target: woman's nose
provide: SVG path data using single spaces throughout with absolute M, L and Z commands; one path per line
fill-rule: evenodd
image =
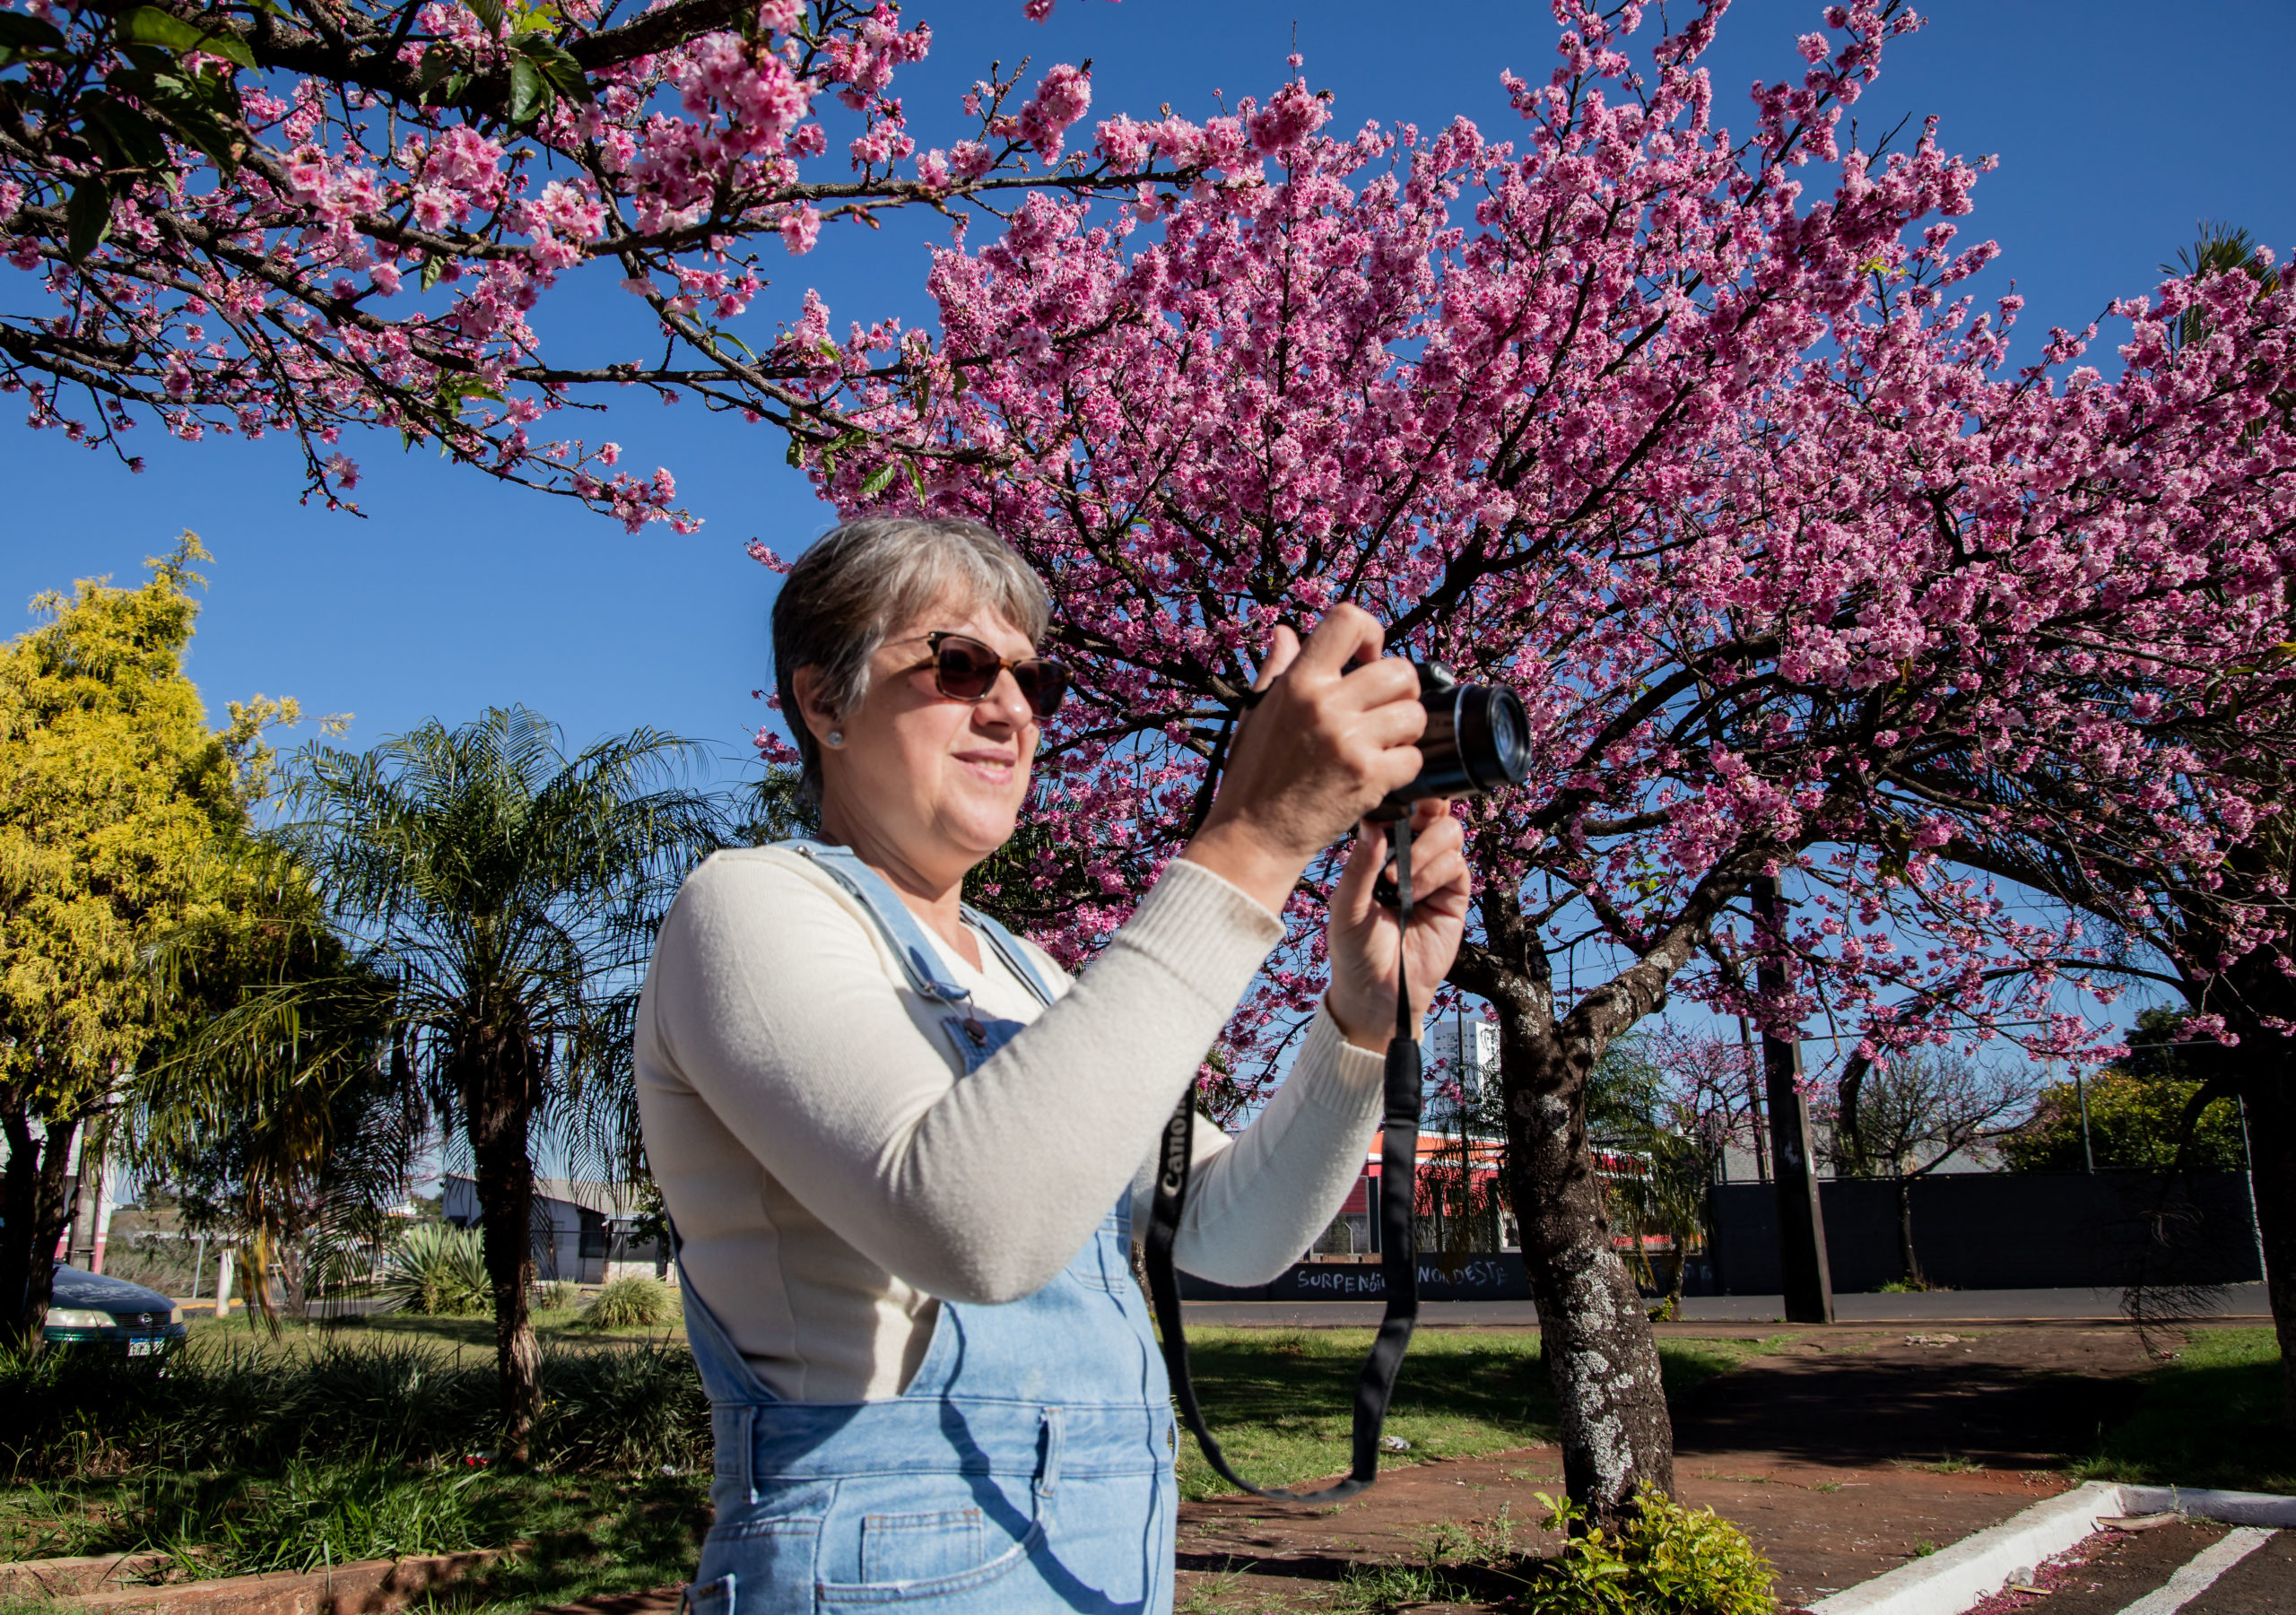
M 976 723 L 985 723 L 1003 731 L 1016 731 L 1033 719 L 1033 715 L 1020 690 L 1016 677 L 1010 667 L 999 669 L 996 681 L 988 692 L 974 708 Z

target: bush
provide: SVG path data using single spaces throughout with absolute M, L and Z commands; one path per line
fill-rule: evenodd
M 1772 1568 L 1741 1532 L 1708 1508 L 1692 1510 L 1645 1489 L 1631 1522 L 1617 1536 L 1587 1524 L 1584 1511 L 1569 1500 L 1539 1496 L 1550 1510 L 1549 1528 L 1570 1533 L 1558 1557 L 1535 1563 L 1522 1603 L 1531 1615 L 1770 1615 L 1777 1607 L 1771 1590 Z
M 583 1326 L 598 1330 L 662 1326 L 678 1316 L 674 1297 L 667 1286 L 660 1281 L 639 1275 L 629 1275 L 609 1281 L 575 1321 Z
M 443 1223 L 429 1223 L 408 1229 L 387 1257 L 386 1276 L 378 1289 L 387 1310 L 401 1310 L 433 1316 L 484 1315 L 492 1309 L 491 1286 L 484 1266 L 482 1233 Z
M 164 1376 L 110 1354 L 48 1351 L 0 1356 L 0 1468 L 23 1480 L 117 1475 L 144 1465 L 184 1472 L 213 1468 L 282 1472 L 307 1456 L 336 1463 L 343 1453 L 371 1453 L 376 1462 L 454 1460 L 490 1443 L 499 1413 L 498 1377 L 492 1362 L 444 1355 L 419 1342 L 325 1344 L 311 1351 L 248 1341 L 221 1344 L 200 1339 L 170 1359 Z M 662 1342 L 625 1349 L 544 1347 L 539 1368 L 545 1408 L 531 1452 L 536 1464 L 577 1471 L 707 1465 L 710 1448 L 709 1410 L 687 1348 Z
M 581 1305 L 582 1294 L 579 1284 L 569 1280 L 552 1280 L 538 1283 L 535 1288 L 533 1305 L 536 1310 L 553 1311 L 571 1309 Z

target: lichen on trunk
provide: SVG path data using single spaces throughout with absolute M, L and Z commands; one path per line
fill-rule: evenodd
M 1637 1491 L 1647 1487 L 1671 1496 L 1674 1484 L 1672 1428 L 1648 1309 L 1615 1246 L 1606 1200 L 1587 1133 L 1587 1096 L 1595 1068 L 1610 1044 L 1662 1003 L 1665 984 L 1690 956 L 1719 892 L 1691 906 L 1693 924 L 1671 929 L 1627 969 L 1558 1015 L 1549 957 L 1515 894 L 1501 888 L 1481 896 L 1487 941 L 1464 949 L 1451 979 L 1488 1000 L 1497 1011 L 1506 1129 L 1506 1177 L 1542 1331 L 1542 1350 L 1560 1410 L 1565 1486 L 1594 1525 L 1615 1526 L 1632 1512 Z

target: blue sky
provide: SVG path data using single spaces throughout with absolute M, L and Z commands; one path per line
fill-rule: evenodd
M 791 553 L 830 522 L 769 430 L 633 401 L 587 434 L 620 438 L 638 470 L 666 463 L 707 525 L 690 537 L 657 526 L 635 537 L 569 503 L 501 486 L 379 436 L 350 448 L 365 467 L 364 520 L 298 506 L 297 455 L 284 440 L 173 445 L 148 428 L 135 434 L 150 468 L 140 476 L 11 418 L 0 426 L 10 499 L 0 562 L 0 631 L 15 632 L 30 595 L 91 573 L 127 581 L 184 526 L 198 530 L 216 556 L 193 666 L 212 707 L 254 691 L 298 697 L 310 712 L 352 712 L 352 743 L 365 744 L 430 715 L 459 721 L 490 702 L 526 701 L 561 722 L 576 741 L 646 722 L 703 739 L 739 768 L 766 676 L 764 621 L 771 578 L 742 553 L 752 534 Z M 1961 239 L 2001 240 L 1995 291 L 2013 276 L 2028 299 L 2028 343 L 2052 324 L 2084 325 L 2115 295 L 2146 290 L 2203 216 L 2237 221 L 2284 252 L 2296 244 L 2296 176 L 2280 147 L 2296 11 L 2279 0 L 2199 0 L 2173 8 L 2088 0 L 1939 0 L 1926 32 L 1892 45 L 1883 78 L 1857 109 L 1871 126 L 1937 112 L 1950 147 L 2001 155 Z M 901 82 L 920 134 L 951 137 L 956 97 L 993 59 L 1094 60 L 1095 111 L 1210 113 L 1213 91 L 1262 92 L 1281 80 L 1295 30 L 1311 84 L 1335 90 L 1340 123 L 1473 117 L 1496 137 L 1515 121 L 1496 82 L 1500 68 L 1543 78 L 1556 31 L 1544 6 L 1518 4 L 1276 5 L 1255 0 L 1062 0 L 1048 27 L 1025 22 L 1017 0 L 913 0 L 909 13 L 935 25 L 934 56 Z M 820 288 L 836 318 L 923 315 L 924 247 L 938 228 L 872 233 L 848 226 L 804 260 L 770 255 L 782 278 L 751 317 L 769 332 L 810 285 Z M 1739 0 L 1712 55 L 1723 114 L 1744 127 L 1745 85 L 1798 70 L 1791 39 L 1817 22 L 1816 0 Z M 641 307 L 602 282 L 547 307 L 544 331 L 592 347 L 614 330 L 638 333 Z M 28 277 L 0 268 L 11 310 L 30 291 Z
M 570 503 L 502 486 L 379 435 L 348 448 L 364 465 L 363 520 L 298 505 L 300 457 L 285 440 L 177 445 L 147 428 L 135 434 L 144 475 L 24 426 L 13 409 L 0 427 L 8 502 L 0 530 L 0 634 L 18 632 L 30 595 L 93 573 L 128 582 L 186 526 L 198 531 L 216 555 L 192 666 L 217 718 L 226 699 L 292 694 L 312 713 L 354 713 L 349 743 L 363 746 L 430 716 L 460 722 L 487 705 L 523 700 L 561 722 L 576 742 L 647 723 L 702 740 L 740 774 L 761 708 L 770 576 L 743 554 L 752 535 L 792 554 L 831 521 L 768 430 L 635 401 L 584 434 L 621 439 L 629 468 L 668 465 L 705 526 L 689 537 L 656 526 L 635 537 Z M 1997 239 L 2005 250 L 1985 289 L 2025 293 L 2025 352 L 2053 325 L 2084 326 L 2114 297 L 2148 290 L 2202 217 L 2240 222 L 2283 255 L 2296 247 L 2296 169 L 2284 155 L 2288 64 L 2296 61 L 2296 8 L 2282 1 L 1937 0 L 1925 32 L 1895 43 L 1857 111 L 1869 128 L 1937 113 L 1948 148 L 2001 156 L 1961 239 Z M 928 144 L 958 136 L 955 100 L 992 60 L 1094 61 L 1095 111 L 1213 113 L 1213 92 L 1263 93 L 1281 81 L 1296 35 L 1310 84 L 1335 91 L 1338 123 L 1413 121 L 1430 128 L 1463 114 L 1502 139 L 1515 121 L 1497 82 L 1503 67 L 1536 82 L 1550 69 L 1555 27 L 1544 5 L 1462 0 L 1410 8 L 1344 0 L 1274 5 L 1263 0 L 1061 0 L 1048 27 L 1026 23 L 1018 0 L 911 0 L 909 13 L 934 23 L 934 56 L 900 80 L 915 127 Z M 924 249 L 941 231 L 922 226 L 878 233 L 832 228 L 808 258 L 767 255 L 781 278 L 750 318 L 766 332 L 817 286 L 837 319 L 926 316 Z M 1799 72 L 1791 40 L 1818 22 L 1820 0 L 1737 0 L 1710 55 L 1724 120 L 1744 128 L 1748 83 Z M 601 276 L 538 317 L 545 337 L 610 351 L 616 331 L 643 339 L 642 308 Z M 23 309 L 30 280 L 0 266 L 0 308 Z

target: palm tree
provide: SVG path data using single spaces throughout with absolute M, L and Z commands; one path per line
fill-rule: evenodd
M 459 1121 L 474 1164 L 497 1328 L 504 1460 L 523 1463 L 539 1400 L 536 1346 L 528 1313 L 535 1143 L 546 1135 L 620 1172 L 634 1171 L 638 1150 L 629 1040 L 643 964 L 661 915 L 692 862 L 721 841 L 716 799 L 677 782 L 698 752 L 691 742 L 648 728 L 609 738 L 569 757 L 560 730 L 532 709 L 511 706 L 451 730 L 435 719 L 361 754 L 317 748 L 299 760 L 286 794 L 290 820 L 274 833 L 316 886 L 332 925 L 361 965 L 390 983 L 384 1034 L 390 1070 L 424 1096 L 450 1133 Z M 304 996 L 335 990 L 324 982 L 291 982 L 251 992 L 215 1034 L 291 1022 Z
M 129 1162 L 145 1183 L 165 1186 L 183 1207 L 188 1224 L 239 1246 L 257 1275 L 279 1265 L 288 1313 L 305 1317 L 312 1283 L 335 1278 L 361 1246 L 371 1247 L 387 1226 L 387 1208 L 405 1197 L 430 1130 L 419 1087 L 391 1056 L 395 984 L 333 933 L 308 875 L 275 843 L 254 837 L 217 860 L 223 872 L 214 884 L 234 896 L 155 944 L 151 959 L 170 995 L 187 1003 L 190 1024 L 138 1064 L 118 1118 Z M 257 1282 L 248 1298 L 276 1324 L 269 1285 Z

